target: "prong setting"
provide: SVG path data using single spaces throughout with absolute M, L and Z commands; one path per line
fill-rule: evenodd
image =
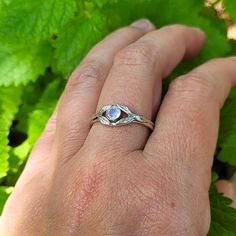
M 139 115 L 134 113 L 126 106 L 122 104 L 114 104 L 112 105 L 108 105 L 101 108 L 99 112 L 96 113 L 93 117 L 93 123 L 97 122 L 98 121 L 103 124 L 109 126 L 120 126 L 127 125 L 133 122 L 142 124 L 153 130 L 154 126 L 153 122 L 148 120 L 144 119 L 142 115 Z M 123 113 L 127 116 L 123 116 L 122 114 Z

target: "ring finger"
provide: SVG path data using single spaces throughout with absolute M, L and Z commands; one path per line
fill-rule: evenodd
M 148 20 L 140 20 L 127 27 L 122 28 L 112 33 L 91 49 L 91 50 L 71 76 L 68 82 L 60 102 L 58 109 L 56 143 L 60 151 L 61 156 L 66 159 L 76 153 L 82 146 L 86 138 L 90 128 L 90 122 L 88 118 L 92 116 L 96 108 L 101 89 L 113 62 L 114 55 L 121 49 L 139 38 L 148 32 L 154 29 L 154 27 Z
M 171 25 L 149 33 L 127 47 L 121 50 L 115 57 L 114 63 L 110 71 L 102 90 L 97 109 L 100 110 L 100 108 L 109 104 L 125 104 L 133 111 L 138 114 L 142 115 L 148 119 L 155 117 L 160 100 L 161 90 L 161 84 L 162 78 L 166 77 L 184 57 L 193 57 L 199 52 L 203 45 L 204 39 L 204 33 L 195 28 L 178 25 Z M 118 150 L 126 152 L 142 149 L 145 144 L 148 137 L 149 133 L 147 128 L 139 125 L 130 125 L 126 127 L 105 127 L 99 124 L 95 124 L 90 132 L 87 141 L 95 144 L 99 139 L 98 148 L 114 149 L 118 147 Z

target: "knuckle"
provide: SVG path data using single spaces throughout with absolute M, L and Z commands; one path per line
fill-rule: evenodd
M 205 74 L 195 73 L 191 73 L 186 75 L 178 77 L 177 79 L 173 80 L 170 84 L 169 90 L 171 94 L 176 94 L 176 93 L 181 96 L 195 97 L 199 98 L 199 96 L 203 98 L 207 98 L 212 97 L 213 94 L 215 90 L 214 85 L 211 80 L 209 76 L 210 75 Z
M 115 64 L 122 65 L 134 66 L 139 65 L 146 65 L 151 63 L 149 62 L 152 62 L 152 56 L 151 48 L 147 45 L 132 45 L 134 46 L 129 46 L 123 49 L 119 52 L 117 54 L 115 57 Z
M 222 72 L 224 67 L 225 69 L 227 64 L 228 65 L 232 63 L 233 66 L 235 66 L 236 61 L 235 57 L 227 57 L 229 58 L 225 57 L 226 58 L 222 57 L 223 58 L 218 58 L 212 59 L 207 62 L 208 67 L 212 67 L 212 71 L 216 71 L 217 68 L 222 68 Z M 227 71 L 228 70 L 224 71 L 227 72 Z M 213 72 L 212 73 L 213 75 Z M 227 77 L 226 78 L 227 80 Z
M 48 121 L 48 122 L 45 128 L 45 132 L 51 134 L 49 133 L 54 133 L 55 131 L 56 126 L 57 122 L 57 118 L 55 117 L 51 117 Z
M 86 89 L 93 88 L 99 85 L 102 81 L 104 76 L 103 75 L 105 66 L 102 62 L 95 60 L 90 60 L 92 61 L 84 62 L 79 66 L 79 67 L 71 76 L 68 82 L 68 87 L 73 89 L 74 86 L 79 87 L 83 89 Z
M 212 64 L 214 66 L 218 66 L 224 64 L 228 62 L 227 58 L 215 58 L 208 61 L 208 63 Z

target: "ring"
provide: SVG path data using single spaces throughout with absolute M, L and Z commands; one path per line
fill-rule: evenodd
M 114 104 L 112 105 L 108 105 L 101 108 L 100 111 L 93 115 L 92 120 L 92 124 L 99 122 L 105 125 L 112 126 L 120 126 L 127 125 L 131 123 L 135 123 L 143 125 L 147 127 L 152 130 L 154 129 L 154 124 L 151 120 L 146 119 L 141 115 L 136 114 L 132 112 L 131 111 L 127 106 L 120 104 Z

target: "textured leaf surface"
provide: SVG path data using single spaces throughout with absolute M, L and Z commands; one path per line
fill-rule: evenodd
M 5 203 L 8 197 L 11 193 L 13 191 L 13 187 L 10 187 L 0 186 L 0 216 L 3 209 Z
M 54 109 L 62 90 L 62 88 L 61 83 L 59 79 L 57 79 L 49 83 L 47 88 L 46 88 L 39 101 L 35 106 L 35 108 L 32 112 L 28 118 L 28 137 L 22 144 L 17 147 L 12 149 L 11 157 L 10 162 L 10 167 L 13 172 L 17 171 L 19 167 L 25 160 L 28 156 L 28 155 L 37 139 L 40 135 L 44 128 L 46 123 Z
M 58 69 L 63 72 L 66 76 L 69 75 L 76 66 L 85 55 L 92 46 L 104 36 L 107 32 L 106 23 L 106 19 L 103 15 L 98 12 L 95 12 L 92 17 L 88 17 L 84 16 L 76 18 L 67 25 L 61 33 L 59 33 L 58 38 L 55 44 L 56 49 L 56 53 L 57 65 Z
M 236 1 L 234 0 L 223 0 L 224 6 L 227 12 L 228 13 L 229 13 L 231 19 L 235 21 L 236 21 Z
M 26 84 L 31 81 L 35 81 L 39 75 L 43 74 L 47 66 L 50 64 L 52 49 L 49 43 L 45 42 L 34 44 L 19 42 L 9 43 L 0 41 L 0 85 L 8 86 L 13 84 L 16 85 L 22 84 Z
M 221 112 L 221 122 L 219 135 L 218 146 L 220 149 L 219 153 L 217 154 L 217 158 L 221 161 L 226 162 L 232 165 L 236 165 L 236 89 L 234 89 L 231 93 L 224 106 Z
M 210 190 L 211 216 L 211 227 L 208 236 L 231 236 L 236 235 L 236 209 L 235 209 L 229 206 L 232 202 L 233 201 L 225 197 L 221 194 L 217 192 L 217 189 L 213 185 Z
M 1 93 L 0 100 L 0 178 L 6 176 L 9 166 L 8 160 L 9 156 L 9 149 L 10 149 L 8 145 L 9 142 L 8 137 L 12 123 L 14 117 L 18 110 L 18 106 L 20 105 L 21 101 L 21 95 L 22 91 L 21 88 L 10 87 L 8 88 L 1 88 L 0 86 L 0 95 Z
M 2 36 L 13 37 L 17 37 L 38 40 L 43 38 L 47 38 L 58 32 L 64 24 L 68 22 L 74 15 L 76 11 L 76 5 L 75 0 L 11 0 L 5 9 L 0 16 L 1 18 L 0 29 L 0 33 Z
M 102 7 L 109 3 L 111 4 L 116 3 L 119 1 L 117 0 L 93 0 L 93 4 L 94 2 L 98 7 Z

